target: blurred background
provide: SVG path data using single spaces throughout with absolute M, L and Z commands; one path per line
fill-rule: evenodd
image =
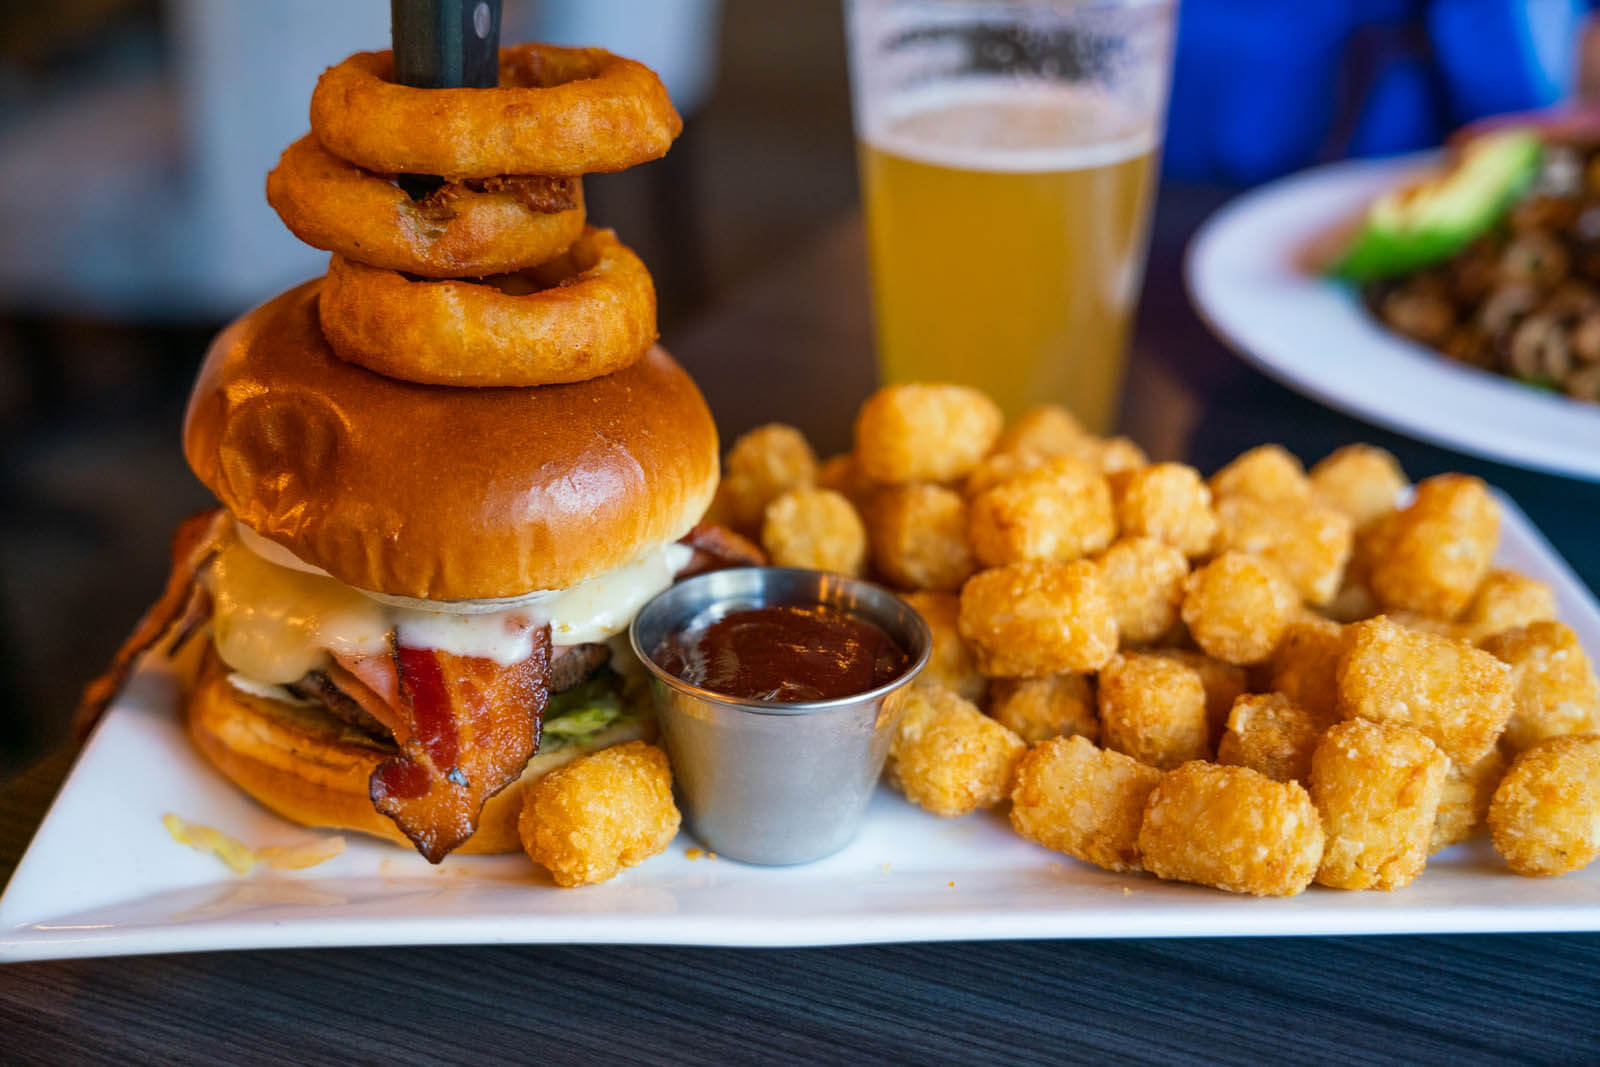
M 262 182 L 281 149 L 304 132 L 310 90 L 320 70 L 352 51 L 388 46 L 388 0 L 5 0 L 0 5 L 0 662 L 0 779 L 63 740 L 78 690 L 102 665 L 162 584 L 171 525 L 212 502 L 187 471 L 179 451 L 179 426 L 188 385 L 211 334 L 240 311 L 325 268 L 326 255 L 297 243 L 266 205 Z M 619 230 L 655 272 L 667 344 L 767 267 L 800 249 L 857 208 L 856 175 L 840 6 L 821 0 L 504 0 L 503 39 L 603 45 L 657 67 L 686 119 L 685 134 L 665 159 L 622 174 L 586 178 L 590 216 Z M 1574 92 L 1587 47 L 1587 3 L 1569 0 L 1183 0 L 1161 202 L 1216 204 L 1238 189 L 1326 159 L 1422 149 L 1483 114 L 1550 106 Z M 1151 285 L 1172 285 L 1175 274 L 1152 266 Z

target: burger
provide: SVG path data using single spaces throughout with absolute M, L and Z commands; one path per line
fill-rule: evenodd
M 189 521 L 179 533 L 170 585 L 88 701 L 103 704 L 138 651 L 150 645 L 193 646 L 198 661 L 184 705 L 188 734 L 213 766 L 265 806 L 302 825 L 355 830 L 411 845 L 434 863 L 452 851 L 487 853 L 517 850 L 516 822 L 524 791 L 540 775 L 582 753 L 644 735 L 651 729 L 632 677 L 624 632 L 639 606 L 683 573 L 760 557 L 731 534 L 696 525 L 715 492 L 719 451 L 711 415 L 691 378 L 657 345 L 624 370 L 579 383 L 531 388 L 450 388 L 391 379 L 338 358 L 318 328 L 318 280 L 283 294 L 231 325 L 212 343 L 193 389 L 182 434 L 186 459 L 223 507 Z

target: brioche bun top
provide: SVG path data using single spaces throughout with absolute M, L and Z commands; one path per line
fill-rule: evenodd
M 690 376 L 658 345 L 625 370 L 585 382 L 527 388 L 463 388 L 422 385 L 385 377 L 339 359 L 322 338 L 316 310 L 320 280 L 287 291 L 233 323 L 210 346 L 191 396 L 184 424 L 184 454 L 197 476 L 245 526 L 348 585 L 388 594 L 434 600 L 488 599 L 565 588 L 628 563 L 687 532 L 708 506 L 718 477 L 718 443 L 710 413 Z

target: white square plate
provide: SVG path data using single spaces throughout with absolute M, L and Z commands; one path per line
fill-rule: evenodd
M 216 859 L 173 842 L 160 821 L 165 813 L 216 826 L 254 846 L 303 841 L 314 835 L 263 810 L 221 778 L 193 751 L 176 719 L 172 678 L 149 666 L 137 675 L 90 739 L 0 902 L 0 961 L 240 948 L 468 943 L 659 943 L 732 946 L 801 946 L 903 941 L 1031 938 L 1282 935 L 1600 930 L 1600 865 L 1554 880 L 1513 876 L 1482 840 L 1440 852 L 1411 887 L 1391 893 L 1338 891 L 1315 887 L 1292 899 L 1255 899 L 1151 878 L 1112 874 L 1022 841 L 994 812 L 940 821 L 880 789 L 859 839 L 823 862 L 792 868 L 762 868 L 689 854 L 695 842 L 684 832 L 667 852 L 601 886 L 558 890 L 523 857 L 458 857 L 434 868 L 414 854 L 352 836 L 344 854 L 311 870 L 234 876 Z M 1561 612 L 1592 655 L 1600 652 L 1600 607 L 1521 511 L 1504 499 L 1500 562 L 1552 584 Z

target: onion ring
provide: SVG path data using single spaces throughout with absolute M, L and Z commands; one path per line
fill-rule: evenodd
M 658 77 L 646 66 L 599 49 L 527 44 L 500 51 L 500 88 L 418 89 L 394 83 L 391 51 L 356 53 L 320 76 L 311 101 L 311 129 L 330 152 L 377 173 L 423 173 L 454 179 L 512 174 L 567 176 L 616 171 L 663 156 L 683 125 Z
M 473 386 L 530 386 L 583 381 L 631 366 L 656 339 L 656 298 L 650 276 L 641 260 L 610 231 L 589 227 L 561 259 L 529 270 L 480 282 L 461 280 L 416 280 L 334 254 L 321 292 L 319 310 L 324 335 L 335 352 L 344 359 L 390 377 L 423 384 Z
M 522 270 L 557 257 L 583 233 L 585 218 L 581 188 L 576 179 L 552 179 L 575 185 L 575 206 L 556 212 L 540 211 L 508 191 L 477 192 L 463 185 L 449 185 L 422 201 L 415 201 L 386 177 L 365 171 L 329 152 L 310 134 L 288 147 L 267 179 L 267 200 L 288 228 L 307 244 L 379 267 L 431 277 L 485 276 Z

